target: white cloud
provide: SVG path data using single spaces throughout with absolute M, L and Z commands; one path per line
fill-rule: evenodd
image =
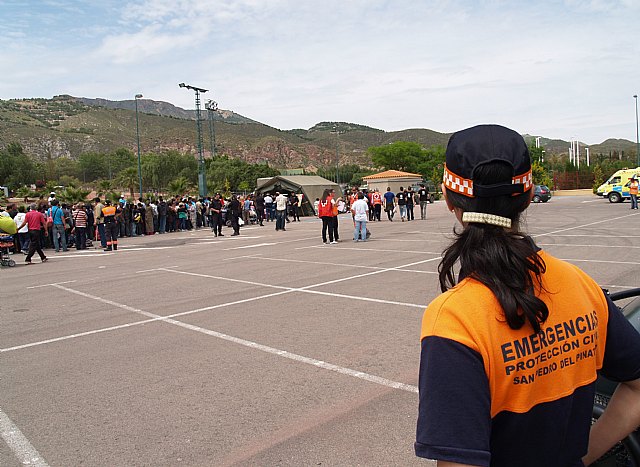
M 639 6 L 631 0 L 567 0 L 563 3 L 454 0 L 408 1 L 363 0 L 345 1 L 244 0 L 228 1 L 145 0 L 125 4 L 113 0 L 101 3 L 102 10 L 93 15 L 86 2 L 78 1 L 70 5 L 78 11 L 66 11 L 36 34 L 33 27 L 38 11 L 18 16 L 19 27 L 0 23 L 1 68 L 14 70 L 13 76 L 0 76 L 1 98 L 65 93 L 115 99 L 131 98 L 137 91 L 152 99 L 163 100 L 192 109 L 194 95 L 176 87 L 180 81 L 212 89 L 205 97 L 217 100 L 221 106 L 279 128 L 309 127 L 322 120 L 346 120 L 390 130 L 421 126 L 447 132 L 482 121 L 496 121 L 529 133 L 549 132 L 544 136 L 568 138 L 575 135 L 591 143 L 609 137 L 636 138 L 632 95 L 638 92 L 638 69 L 632 62 L 638 55 L 639 34 L 634 22 Z M 71 21 L 75 14 L 83 18 L 67 25 L 59 20 Z

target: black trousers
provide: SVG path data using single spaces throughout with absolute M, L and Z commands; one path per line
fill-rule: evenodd
M 238 214 L 234 213 L 231 213 L 231 225 L 235 234 L 239 234 L 240 228 L 238 220 L 239 218 Z
M 414 215 L 414 210 L 413 212 L 414 207 L 414 204 L 407 204 L 407 220 L 409 221 L 411 220 L 415 220 Z
M 216 235 L 216 236 L 222 233 L 223 220 L 221 212 L 217 212 L 217 213 L 212 211 L 211 214 L 211 224 L 212 230 Z
M 105 223 L 105 233 L 107 244 L 107 248 L 113 247 L 112 248 L 117 250 L 118 240 L 118 236 L 119 228 L 118 223 L 114 222 L 110 223 Z
M 322 239 L 324 243 L 327 243 L 327 232 L 328 230 L 329 241 L 332 242 L 334 241 L 333 218 L 329 216 L 321 216 L 322 222 Z
M 42 250 L 41 245 L 41 230 L 29 230 L 29 234 L 30 242 L 28 253 L 25 259 L 26 262 L 30 262 L 30 261 L 36 251 L 43 261 L 46 257 Z

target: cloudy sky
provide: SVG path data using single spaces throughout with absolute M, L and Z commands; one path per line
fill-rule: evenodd
M 181 82 L 211 90 L 203 98 L 218 101 L 220 109 L 228 109 L 279 129 L 308 128 L 321 121 L 347 121 L 390 131 L 411 128 L 427 128 L 446 133 L 479 123 L 500 123 L 523 133 L 568 140 L 575 137 L 591 145 L 610 137 L 636 140 L 635 94 L 640 94 L 640 0 L 559 0 L 555 1 L 445 0 L 50 0 L 32 1 L 0 0 L 0 99 L 53 96 L 61 94 L 117 100 L 132 99 L 136 93 L 185 108 L 194 108 L 194 94 L 176 85 Z

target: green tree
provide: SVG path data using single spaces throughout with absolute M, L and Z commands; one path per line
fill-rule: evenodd
M 426 179 L 431 180 L 435 183 L 439 183 L 442 179 L 445 161 L 445 156 L 446 150 L 444 146 L 438 145 L 425 149 L 422 153 L 422 157 L 418 163 L 417 168 L 417 173 L 421 174 Z
M 375 166 L 381 168 L 388 170 L 398 170 L 410 172 L 417 172 L 417 164 L 423 159 L 423 155 L 424 150 L 420 144 L 413 142 L 398 141 L 387 145 L 369 148 L 368 152 L 371 156 L 372 161 Z
M 103 178 L 108 178 L 107 158 L 104 154 L 92 152 L 88 152 L 80 155 L 78 159 L 79 169 L 81 176 L 80 178 L 86 182 L 89 181 L 94 181 Z
M 531 165 L 532 175 L 533 180 L 534 184 L 538 185 L 542 185 L 551 186 L 551 179 L 548 172 L 541 162 L 534 160 Z
M 592 189 L 594 194 L 597 192 L 597 188 L 604 183 L 605 180 L 603 171 L 600 165 L 595 165 L 593 168 L 593 172 L 594 180 Z
M 36 182 L 36 168 L 34 163 L 24 151 L 21 145 L 17 143 L 10 143 L 4 150 L 0 150 L 0 185 L 10 186 L 8 188 L 15 189 L 26 184 L 30 184 Z
M 280 174 L 277 170 L 271 168 L 265 164 L 250 164 L 242 160 L 225 156 L 221 156 L 214 159 L 206 161 L 206 171 L 208 188 L 212 192 L 221 191 L 225 191 L 225 186 L 228 181 L 231 191 L 242 191 L 241 186 L 246 188 L 246 191 L 251 191 L 256 187 L 258 178 L 270 177 Z

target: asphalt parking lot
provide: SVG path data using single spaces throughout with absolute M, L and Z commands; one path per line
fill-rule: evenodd
M 243 228 L 239 237 L 214 238 L 208 229 L 122 240 L 120 251 L 110 253 L 94 250 L 56 254 L 45 264 L 0 269 L 0 465 L 102 466 L 349 465 L 431 465 L 414 457 L 420 322 L 424 306 L 438 294 L 437 269 L 441 251 L 450 240 L 454 219 L 441 201 L 429 206 L 427 221 L 369 223 L 373 238 L 367 243 L 353 243 L 350 219 L 341 217 L 341 243 L 327 246 L 320 242 L 321 223 L 314 218 L 287 225 L 287 232 L 275 232 L 273 223 Z M 606 288 L 617 291 L 640 286 L 640 215 L 626 204 L 613 204 L 588 196 L 570 196 L 531 206 L 526 216 L 526 229 L 543 249 L 582 268 Z

